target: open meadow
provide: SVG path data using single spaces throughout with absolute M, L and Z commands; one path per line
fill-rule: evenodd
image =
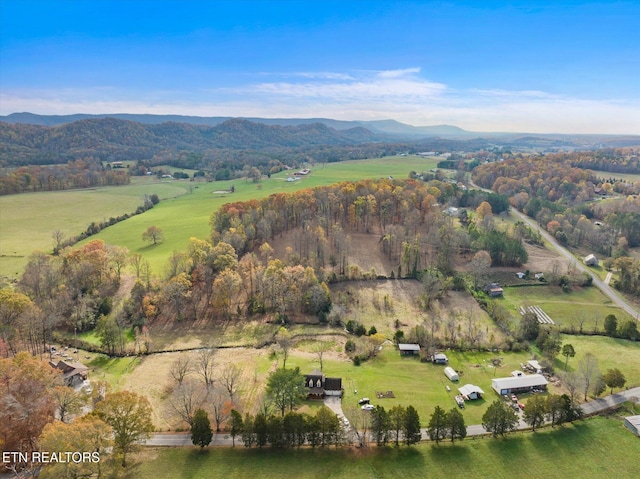
M 133 253 L 140 253 L 150 262 L 153 274 L 161 275 L 167 259 L 174 250 L 185 251 L 190 237 L 208 238 L 210 234 L 209 220 L 212 213 L 223 204 L 263 197 L 277 192 L 290 192 L 343 181 L 392 176 L 406 179 L 410 171 L 427 171 L 435 166 L 439 159 L 414 156 L 394 156 L 377 159 L 357 160 L 311 166 L 312 173 L 298 181 L 286 182 L 287 171 L 265 178 L 259 183 L 248 182 L 244 179 L 214 182 L 191 182 L 187 180 L 159 180 L 154 177 L 133 177 L 131 185 L 79 190 L 0 196 L 0 274 L 7 279 L 17 279 L 27 261 L 27 257 L 35 250 L 51 251 L 53 245 L 52 232 L 59 229 L 67 236 L 77 235 L 86 229 L 89 224 L 134 211 L 141 204 L 145 195 L 157 194 L 162 201 L 151 210 L 105 229 L 89 239 L 103 239 L 106 243 L 126 247 Z M 164 230 L 165 242 L 151 247 L 141 239 L 141 235 L 152 224 Z M 227 192 L 232 185 L 236 188 L 233 194 Z
M 191 479 L 242 477 L 280 478 L 285 477 L 334 479 L 420 477 L 469 477 L 511 479 L 538 477 L 554 479 L 577 477 L 582 479 L 621 478 L 637 477 L 640 467 L 637 460 L 640 449 L 637 438 L 624 428 L 620 419 L 596 417 L 557 429 L 546 428 L 535 433 L 528 432 L 512 434 L 504 438 L 467 439 L 454 444 L 446 443 L 439 445 L 424 443 L 413 447 L 357 449 L 353 448 L 292 450 L 285 452 L 269 449 L 219 448 L 200 451 L 196 448 L 160 448 L 146 449 L 138 455 L 138 460 L 145 461 L 134 468 L 134 477 L 144 479 L 161 477 Z

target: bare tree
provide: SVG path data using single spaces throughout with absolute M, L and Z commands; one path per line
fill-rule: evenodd
M 565 372 L 561 374 L 561 378 L 563 382 L 569 393 L 570 398 L 572 403 L 576 402 L 576 397 L 579 391 L 583 391 L 583 380 L 581 375 L 577 372 Z
M 321 372 L 323 369 L 323 357 L 325 353 L 331 350 L 331 343 L 324 341 L 320 341 L 316 343 L 313 351 L 319 363 Z
M 216 425 L 216 432 L 219 432 L 221 424 L 229 418 L 232 407 L 227 390 L 221 385 L 217 385 L 210 390 L 209 398 L 212 408 L 213 415 Z
M 224 386 L 227 392 L 232 403 L 234 402 L 234 396 L 238 390 L 240 376 L 242 371 L 234 364 L 229 364 L 223 369 L 221 378 Z
M 288 358 L 290 349 L 291 349 L 293 341 L 292 340 L 291 335 L 287 329 L 283 327 L 281 327 L 276 335 L 276 341 L 282 351 L 283 357 L 283 369 L 286 368 L 286 362 Z
M 214 367 L 215 348 L 207 348 L 199 351 L 195 363 L 195 370 L 202 378 L 208 390 L 213 385 L 214 379 L 213 373 Z
M 204 405 L 207 395 L 207 390 L 202 384 L 195 380 L 191 379 L 187 379 L 179 385 L 175 387 L 167 402 L 170 410 L 177 414 L 184 421 L 191 425 L 195 411 Z
M 578 373 L 581 377 L 584 394 L 584 400 L 587 401 L 588 394 L 595 382 L 601 375 L 597 359 L 592 353 L 587 353 L 583 359 L 578 363 Z
M 192 371 L 192 367 L 191 362 L 189 358 L 184 356 L 180 356 L 174 361 L 170 367 L 169 373 L 172 379 L 180 386 L 183 382 L 188 374 Z

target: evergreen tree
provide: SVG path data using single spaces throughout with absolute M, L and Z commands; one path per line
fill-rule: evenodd
M 465 425 L 464 417 L 457 408 L 453 408 L 448 412 L 446 417 L 448 434 L 452 442 L 457 438 L 461 440 L 465 438 L 467 434 L 466 423 Z
M 388 412 L 381 406 L 377 406 L 371 413 L 371 431 L 376 440 L 376 444 L 379 446 L 383 446 L 387 444 L 389 437 L 390 422 Z
M 513 431 L 518 423 L 518 417 L 511 407 L 500 400 L 495 400 L 488 408 L 482 418 L 482 425 L 486 431 L 491 432 L 495 438 L 499 434 L 503 436 L 509 431 Z
M 438 443 L 443 439 L 447 437 L 448 433 L 447 415 L 443 409 L 438 406 L 437 405 L 430 419 L 428 427 L 428 434 L 430 439 Z
M 420 419 L 417 410 L 411 405 L 406 408 L 404 426 L 403 430 L 404 436 L 405 444 L 409 445 L 414 444 L 419 442 L 422 438 L 420 427 Z
M 243 420 L 241 414 L 236 410 L 232 408 L 231 415 L 231 421 L 230 434 L 232 438 L 232 446 L 235 446 L 235 437 L 242 434 L 244 427 Z
M 209 418 L 206 412 L 201 409 L 195 411 L 191 427 L 191 439 L 193 444 L 201 447 L 202 449 L 211 443 L 213 434 Z

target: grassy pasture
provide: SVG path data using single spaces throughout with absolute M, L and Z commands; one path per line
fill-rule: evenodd
M 135 469 L 134 477 L 142 479 L 159 477 L 191 479 L 222 477 L 226 478 L 255 477 L 268 478 L 295 477 L 300 479 L 315 478 L 375 478 L 426 477 L 469 477 L 507 479 L 538 477 L 554 478 L 575 477 L 586 479 L 608 477 L 635 477 L 638 471 L 638 439 L 624 428 L 620 419 L 594 418 L 554 430 L 549 428 L 533 433 L 517 433 L 502 439 L 465 440 L 461 443 L 436 445 L 428 443 L 410 447 L 361 450 L 353 448 L 337 449 L 308 449 L 280 451 L 268 449 L 223 448 L 209 449 L 201 452 L 194 448 L 145 449 L 137 458 L 143 462 Z
M 573 326 L 577 332 L 580 327 L 580 321 L 584 320 L 583 325 L 583 331 L 593 331 L 597 325 L 598 330 L 602 331 L 605 317 L 610 314 L 614 314 L 619 321 L 631 319 L 629 315 L 621 309 L 613 305 L 610 300 L 595 287 L 583 288 L 575 288 L 569 293 L 564 293 L 558 285 L 505 288 L 503 299 L 498 299 L 516 318 L 520 318 L 519 307 L 525 305 L 536 305 L 541 307 L 559 326 L 568 328 Z
M 16 195 L 0 196 L 0 275 L 7 277 L 17 277 L 25 266 L 28 256 L 35 250 L 51 251 L 54 244 L 51 234 L 56 230 L 62 231 L 66 237 L 76 235 L 84 231 L 91 222 L 100 222 L 116 216 L 132 212 L 143 203 L 143 199 L 146 194 L 156 194 L 164 200 L 185 194 L 188 190 L 187 182 L 159 182 L 156 178 L 133 178 L 130 185 L 79 190 L 31 193 Z
M 209 220 L 211 213 L 224 203 L 260 198 L 278 192 L 291 192 L 306 188 L 331 184 L 341 181 L 392 176 L 405 179 L 411 169 L 420 172 L 433 168 L 438 160 L 413 156 L 396 156 L 377 159 L 351 161 L 312 166 L 312 174 L 298 181 L 286 183 L 287 172 L 282 172 L 257 184 L 240 180 L 207 183 L 170 180 L 159 181 L 156 177 L 134 177 L 131 185 L 81 190 L 0 196 L 0 271 L 3 276 L 14 278 L 20 274 L 26 262 L 26 257 L 37 249 L 50 250 L 54 244 L 50 234 L 57 228 L 69 236 L 83 232 L 89 224 L 134 211 L 141 203 L 145 194 L 158 194 L 163 201 L 152 210 L 105 229 L 91 239 L 102 239 L 107 243 L 127 247 L 133 253 L 141 253 L 150 262 L 154 274 L 161 274 L 168 256 L 175 250 L 185 251 L 190 237 L 207 238 L 210 232 Z M 142 241 L 141 235 L 149 225 L 156 225 L 164 231 L 165 242 L 152 247 Z M 229 189 L 232 184 L 236 190 L 234 194 L 214 193 Z

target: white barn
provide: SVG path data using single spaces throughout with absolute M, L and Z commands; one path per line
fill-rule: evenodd
M 465 400 L 481 399 L 484 392 L 480 387 L 471 384 L 467 384 L 462 387 L 458 389 L 461 394 Z
M 542 389 L 546 389 L 548 382 L 544 376 L 540 374 L 532 374 L 523 376 L 500 378 L 494 378 L 492 381 L 492 388 L 500 395 L 528 392 L 535 388 Z

